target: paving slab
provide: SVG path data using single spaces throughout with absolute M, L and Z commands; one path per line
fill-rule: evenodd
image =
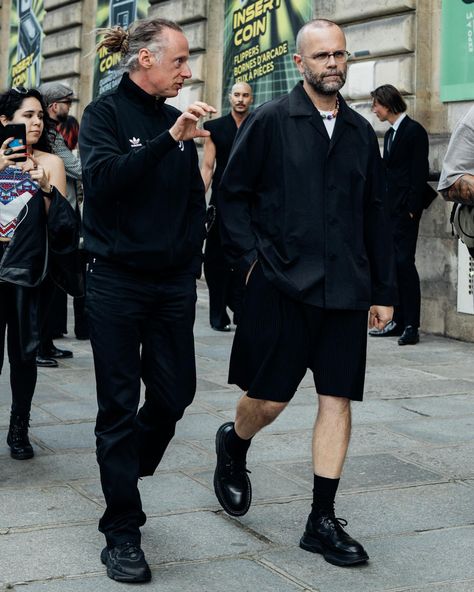
M 2 565 L 0 581 L 13 584 L 19 582 L 85 574 L 93 572 L 100 573 L 101 569 L 99 555 L 104 543 L 97 530 L 97 526 L 95 520 L 87 525 L 59 527 L 0 535 L 0 554 Z M 24 559 L 27 552 L 27 560 Z
M 41 486 L 97 477 L 98 471 L 95 453 L 41 454 L 37 452 L 35 458 L 25 461 L 17 461 L 7 457 L 0 457 L 0 473 L 2 486 L 13 487 L 22 486 L 26 487 L 33 486 Z
M 422 418 L 416 419 L 410 422 L 391 422 L 386 424 L 389 429 L 393 432 L 416 438 L 425 442 L 436 444 L 444 443 L 453 444 L 463 442 L 472 442 L 474 437 L 474 415 L 466 415 L 468 416 L 457 418 Z
M 258 592 L 301 592 L 302 588 L 274 571 L 249 559 L 225 559 L 202 563 L 154 568 L 152 582 L 142 587 L 147 591 L 172 592 L 221 592 L 225 588 L 225 592 L 254 592 L 258 583 Z M 104 577 L 88 577 L 37 583 L 30 583 L 20 588 L 29 592 L 89 592 L 96 590 L 103 592 L 116 592 L 120 589 L 120 585 Z
M 343 475 L 340 484 L 340 491 L 367 490 L 377 488 L 396 487 L 440 482 L 447 479 L 435 472 L 427 470 L 400 459 L 390 454 L 372 454 L 361 456 L 353 456 L 345 465 Z M 303 462 L 280 463 L 272 465 L 288 477 L 298 479 L 312 485 L 313 481 L 313 472 L 310 460 Z
M 425 378 L 418 376 L 411 379 L 395 378 L 396 374 L 393 374 L 393 380 L 387 380 L 387 373 L 385 376 L 381 375 L 377 378 L 373 377 L 366 380 L 366 385 L 364 397 L 365 400 L 373 398 L 381 399 L 385 400 L 390 399 L 410 399 L 422 396 L 426 396 L 441 395 L 445 397 L 452 394 L 471 394 L 474 390 L 474 383 L 470 380 L 433 378 L 428 376 Z
M 474 415 L 474 392 L 463 395 L 452 395 L 448 398 L 442 397 L 424 397 L 414 398 L 409 401 L 399 402 L 404 411 L 417 414 L 428 417 L 434 417 L 465 416 L 470 414 Z
M 226 557 L 266 551 L 270 545 L 242 528 L 238 522 L 223 515 L 212 512 L 202 511 L 161 517 L 151 518 L 143 528 L 142 544 L 151 565 L 157 565 L 170 562 Z
M 462 445 L 458 445 L 446 447 L 439 447 L 428 449 L 409 451 L 401 451 L 398 455 L 400 458 L 417 464 L 434 471 L 442 475 L 457 479 L 470 479 L 474 478 L 474 443 L 469 443 Z
M 61 524 L 86 520 L 98 520 L 103 512 L 97 505 L 69 487 L 65 486 L 54 486 L 49 487 L 22 489 L 0 489 L 0 532 L 6 529 Z
M 54 422 L 56 418 L 46 411 L 33 404 L 33 408 L 31 414 L 31 424 L 32 426 L 45 424 Z M 10 403 L 6 404 L 0 405 L 0 428 L 4 429 L 8 428 L 10 420 L 10 413 L 11 407 Z
M 321 555 L 309 553 L 295 548 L 267 553 L 263 557 L 272 565 L 280 567 L 283 571 L 316 588 L 321 592 L 339 592 L 343 590 L 354 592 L 381 592 L 403 587 L 411 587 L 446 581 L 474 579 L 474 563 L 469 549 L 474 542 L 474 526 L 400 536 L 380 537 L 366 545 L 371 561 L 366 565 L 350 569 L 342 569 L 325 562 Z
M 186 414 L 178 424 L 176 428 L 175 438 L 183 440 L 199 440 L 200 438 L 207 437 L 211 434 L 215 433 L 226 418 L 214 415 L 210 413 L 198 413 L 196 414 Z
M 215 510 L 220 509 L 215 497 L 208 487 L 196 480 L 182 473 L 170 473 L 160 472 L 152 477 L 146 477 L 139 481 L 139 488 L 143 507 L 147 515 L 156 515 L 189 511 L 206 508 Z M 90 482 L 82 483 L 80 487 L 84 494 L 105 506 L 100 480 L 96 479 Z
M 194 469 L 197 467 L 207 467 L 212 460 L 214 455 L 209 451 L 193 444 L 188 442 L 180 442 L 176 440 L 170 443 L 160 464 L 159 471 L 174 471 L 177 469 Z
M 51 426 L 35 427 L 31 428 L 31 434 L 36 441 L 42 443 L 50 449 L 56 451 L 62 451 L 70 449 L 86 449 L 95 450 L 94 422 L 83 422 L 81 423 L 63 423 Z
M 436 529 L 464 526 L 474 506 L 474 489 L 460 483 L 443 483 L 434 485 L 375 491 L 366 491 L 359 493 L 346 493 L 338 496 L 336 507 L 336 515 L 348 520 L 347 531 L 364 542 L 367 538 L 398 534 L 404 534 Z M 243 525 L 263 535 L 277 545 L 297 545 L 304 529 L 307 517 L 311 509 L 311 500 L 309 495 L 305 500 L 284 501 L 254 505 L 247 515 L 239 519 Z
M 51 416 L 57 420 L 65 422 L 73 420 L 79 421 L 95 421 L 97 413 L 97 403 L 95 399 L 90 398 L 89 400 L 85 399 L 77 400 L 64 400 L 46 403 L 41 403 L 40 410 L 44 413 L 48 413 L 51 421 Z

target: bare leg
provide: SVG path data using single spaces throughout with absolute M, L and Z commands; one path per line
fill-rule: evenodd
M 313 433 L 313 470 L 316 475 L 332 479 L 338 479 L 341 475 L 349 443 L 351 430 L 351 413 L 350 400 L 346 398 L 323 395 L 319 395 L 319 407 Z
M 237 406 L 235 424 L 234 429 L 238 436 L 244 440 L 248 440 L 264 427 L 274 421 L 289 403 L 282 403 L 265 400 L 254 399 L 249 397 L 245 393 L 240 399 Z

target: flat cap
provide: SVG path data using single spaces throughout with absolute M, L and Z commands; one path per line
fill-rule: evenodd
M 74 93 L 72 89 L 67 85 L 63 83 L 59 82 L 48 82 L 43 84 L 38 87 L 38 91 L 42 94 L 46 103 L 48 106 L 55 102 L 64 100 L 65 99 L 74 99 Z

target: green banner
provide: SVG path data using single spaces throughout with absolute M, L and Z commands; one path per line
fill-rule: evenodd
M 225 0 L 223 85 L 224 89 L 222 105 L 223 112 L 229 111 L 228 96 L 233 85 L 237 82 L 247 82 L 252 86 L 255 106 L 290 91 L 301 77 L 293 62 L 296 34 L 303 24 L 312 18 L 313 0 L 261 0 L 250 2 L 243 0 Z
M 12 0 L 10 14 L 9 66 L 7 86 L 16 86 L 35 87 L 40 84 L 41 62 L 41 54 L 43 34 L 42 24 L 45 13 L 43 0 Z
M 441 101 L 458 101 L 474 99 L 474 0 L 442 0 L 441 58 L 441 71 L 440 94 Z
M 118 25 L 126 29 L 137 19 L 146 18 L 149 4 L 147 0 L 98 0 L 96 22 L 97 28 L 106 28 Z M 94 69 L 93 96 L 94 98 L 108 91 L 113 89 L 119 84 L 122 74 L 122 70 L 118 67 L 121 57 L 119 52 L 113 53 L 109 53 L 105 48 L 95 58 Z

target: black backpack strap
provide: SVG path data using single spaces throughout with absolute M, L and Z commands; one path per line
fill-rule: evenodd
M 457 209 L 460 204 L 456 203 L 454 203 L 450 214 L 450 220 L 452 236 L 455 236 L 454 227 L 454 220 Z

